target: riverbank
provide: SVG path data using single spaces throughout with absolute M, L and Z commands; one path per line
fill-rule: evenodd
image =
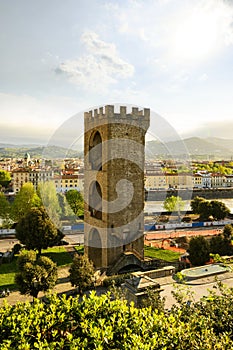
M 146 195 L 146 201 L 163 201 L 168 197 L 174 196 L 178 196 L 182 198 L 184 200 L 190 200 L 196 197 L 197 196 L 202 197 L 206 199 L 210 199 L 233 198 L 233 188 L 220 188 L 216 189 L 176 189 L 160 190 L 148 191 Z

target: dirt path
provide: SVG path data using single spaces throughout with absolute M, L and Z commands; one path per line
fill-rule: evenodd
M 53 290 L 53 292 L 60 293 L 72 293 L 75 289 L 76 288 L 72 287 L 68 277 L 69 275 L 69 267 L 58 268 L 58 280 L 56 285 Z M 30 296 L 21 295 L 18 291 L 15 291 L 10 293 L 10 295 L 3 298 L 0 298 L 0 306 L 2 306 L 6 300 L 9 304 L 14 304 L 18 302 L 25 302 L 27 301 L 32 302 L 33 298 Z M 40 292 L 38 297 L 40 298 L 44 296 L 44 293 Z

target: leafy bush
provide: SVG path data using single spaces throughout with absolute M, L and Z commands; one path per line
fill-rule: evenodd
M 0 309 L 0 339 L 1 349 L 5 350 L 16 349 L 48 349 L 52 350 L 61 349 L 106 350 L 110 349 L 129 350 L 163 350 L 167 349 L 182 350 L 216 350 L 233 348 L 233 317 L 232 310 L 233 290 L 221 290 L 222 295 L 212 294 L 202 299 L 197 303 L 192 302 L 186 303 L 180 298 L 181 304 L 175 305 L 169 312 L 153 310 L 151 307 L 138 309 L 132 305 L 127 305 L 126 301 L 117 299 L 112 301 L 109 294 L 98 297 L 92 292 L 89 297 L 84 296 L 81 302 L 79 297 L 75 298 L 64 296 L 60 298 L 55 295 L 51 295 L 46 299 L 46 303 L 36 298 L 33 304 L 27 303 L 19 303 L 13 306 L 6 304 Z
M 182 273 L 181 272 L 177 272 L 174 277 L 175 280 L 179 283 L 183 283 L 184 281 L 184 277 Z

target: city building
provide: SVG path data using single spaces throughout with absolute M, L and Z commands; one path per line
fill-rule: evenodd
M 163 190 L 167 188 L 166 179 L 165 174 L 161 172 L 160 173 L 156 172 L 146 172 L 145 177 L 145 189 L 148 190 Z
M 197 172 L 193 177 L 193 187 L 196 188 L 211 188 L 211 173 L 209 173 L 204 171 L 202 172 Z
M 62 193 L 66 192 L 69 190 L 76 190 L 82 193 L 83 193 L 84 189 L 84 174 L 68 174 L 66 173 L 62 175 L 55 175 L 53 180 L 54 180 L 56 191 Z
M 25 183 L 30 182 L 32 183 L 35 189 L 37 189 L 40 182 L 49 181 L 53 180 L 54 174 L 53 170 L 42 170 L 38 169 L 36 170 L 28 168 L 19 168 L 17 169 L 16 169 L 11 172 L 12 182 L 12 188 L 14 193 L 18 193 L 21 188 Z
M 225 175 L 225 187 L 233 187 L 233 175 Z
M 224 175 L 220 173 L 212 173 L 211 176 L 211 188 L 220 188 L 225 186 L 225 183 L 226 179 L 225 175 Z

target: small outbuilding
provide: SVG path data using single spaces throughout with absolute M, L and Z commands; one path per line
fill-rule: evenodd
M 135 306 L 141 306 L 145 302 L 148 297 L 148 290 L 156 291 L 158 293 L 162 291 L 161 286 L 161 282 L 164 282 L 164 278 L 171 277 L 175 272 L 175 266 L 167 266 L 160 269 L 153 270 L 142 272 L 143 271 L 135 272 L 131 273 L 130 278 L 126 280 L 122 287 L 126 295 L 126 299 L 130 302 L 134 302 Z

